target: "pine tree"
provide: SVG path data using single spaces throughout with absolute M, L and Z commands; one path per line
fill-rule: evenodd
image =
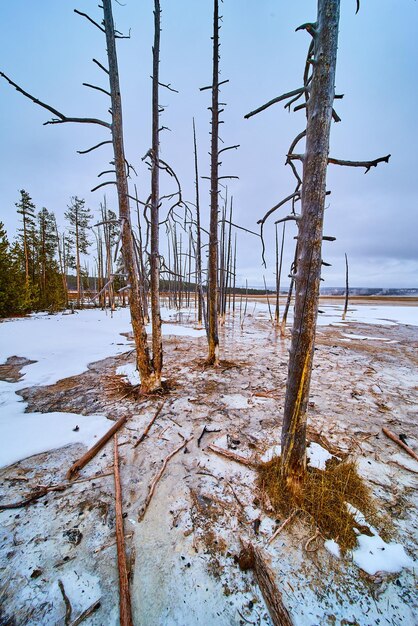
M 26 302 L 25 309 L 30 310 L 36 298 L 35 274 L 36 236 L 35 206 L 30 196 L 24 189 L 20 190 L 21 197 L 20 202 L 16 203 L 17 212 L 21 217 L 22 227 L 18 232 L 18 241 L 23 256 L 25 279 L 25 298 Z M 15 250 L 16 254 L 19 251 Z
M 18 270 L 18 266 L 14 259 L 8 240 L 6 231 L 2 222 L 0 222 L 0 317 L 4 317 L 19 312 L 21 301 L 21 282 Z
M 80 255 L 87 253 L 90 243 L 87 236 L 87 230 L 89 226 L 89 222 L 92 217 L 89 209 L 85 207 L 85 200 L 76 196 L 71 198 L 71 203 L 68 207 L 68 211 L 65 213 L 65 217 L 70 223 L 68 240 L 70 241 L 75 255 L 68 258 L 69 266 L 76 270 L 77 286 L 77 305 L 80 306 L 81 294 L 81 288 L 82 272 Z
M 44 207 L 38 214 L 37 256 L 38 266 L 39 298 L 37 308 L 55 310 L 65 304 L 65 294 L 58 264 L 56 258 L 58 243 L 56 229 L 56 223 L 54 213 L 49 211 Z

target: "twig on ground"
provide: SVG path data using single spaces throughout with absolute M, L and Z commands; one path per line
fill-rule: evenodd
M 101 606 L 100 600 L 98 600 L 95 602 L 78 616 L 69 626 L 77 626 L 94 612 Z
M 258 464 L 255 461 L 251 460 L 219 447 L 211 443 L 206 449 L 211 451 L 221 456 L 223 456 L 238 463 L 240 463 L 249 467 L 254 467 Z
M 149 432 L 153 424 L 159 415 L 165 403 L 165 399 L 158 408 L 156 412 L 151 420 L 140 437 L 136 442 L 132 448 L 136 448 L 145 438 Z
M 413 450 L 398 437 L 392 432 L 384 427 L 383 426 L 382 430 L 385 435 L 400 446 L 401 447 L 413 458 L 417 461 L 418 461 L 418 454 Z
M 267 546 L 271 544 L 273 541 L 281 532 L 293 519 L 296 515 L 298 511 L 297 508 L 296 510 L 292 512 L 290 516 L 283 521 L 281 525 L 277 528 L 273 534 L 267 542 Z
M 69 626 L 71 618 L 72 612 L 72 608 L 71 603 L 67 595 L 66 594 L 63 583 L 61 579 L 58 580 L 58 585 L 64 600 L 66 610 L 65 617 L 65 626 Z
M 151 484 L 150 483 L 148 494 L 144 504 L 138 516 L 138 520 L 141 521 L 144 517 L 151 500 L 157 484 L 161 478 L 163 474 L 169 460 L 177 453 L 183 448 L 184 448 L 189 441 L 193 438 L 191 437 L 185 440 L 166 457 L 160 470 L 154 478 Z
M 200 445 L 201 441 L 206 433 L 210 433 L 221 432 L 221 429 L 208 429 L 206 425 L 205 425 L 200 436 L 199 437 L 197 441 L 197 445 L 199 449 L 200 447 Z

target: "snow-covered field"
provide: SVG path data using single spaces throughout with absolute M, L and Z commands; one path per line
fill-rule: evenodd
M 72 443 L 79 442 L 89 446 L 108 429 L 109 421 L 102 415 L 86 416 L 70 413 L 25 413 L 26 404 L 16 392 L 24 388 L 39 385 L 51 385 L 62 379 L 85 372 L 90 363 L 125 352 L 130 345 L 123 333 L 128 333 L 130 329 L 129 308 L 117 310 L 112 317 L 109 312 L 96 309 L 79 311 L 75 314 L 35 314 L 29 317 L 6 320 L 0 324 L 0 364 L 13 356 L 23 357 L 36 362 L 22 368 L 23 379 L 16 383 L 0 381 L 0 467 L 7 465 L 37 453 Z M 341 321 L 342 305 L 324 305 L 318 319 L 318 325 L 343 325 L 349 329 L 350 322 L 363 322 L 373 325 L 380 324 L 393 325 L 397 323 L 418 325 L 418 306 L 377 306 L 363 305 L 350 307 L 346 322 Z M 179 324 L 163 323 L 164 335 L 202 337 L 204 331 Z M 267 303 L 249 301 L 246 314 L 264 319 L 268 314 Z M 168 321 L 177 315 L 172 311 L 162 308 L 162 318 Z M 346 335 L 347 340 L 358 338 L 358 335 Z M 193 313 L 189 312 L 192 320 Z
M 280 453 L 280 437 L 287 369 L 288 336 L 284 342 L 269 322 L 266 305 L 250 302 L 243 330 L 239 322 L 239 313 L 221 329 L 222 358 L 236 366 L 223 369 L 202 369 L 199 359 L 205 354 L 204 331 L 169 323 L 162 325 L 165 335 L 194 335 L 180 340 L 166 338 L 165 367 L 168 375 L 180 383 L 165 400 L 162 411 L 139 449 L 135 443 L 163 401 L 155 397 L 140 405 L 135 400 L 109 396 L 103 403 L 93 404 L 110 363 L 99 361 L 112 356 L 111 369 L 137 384 L 133 355 L 121 356 L 133 347 L 123 334 L 129 332 L 129 311 L 119 310 L 112 316 L 96 309 L 70 315 L 40 315 L 0 323 L 0 363 L 15 355 L 37 362 L 24 366 L 20 382 L 0 382 L 0 458 L 2 466 L 46 449 L 51 451 L 2 469 L 2 503 L 18 502 L 39 484 L 61 484 L 70 463 L 83 453 L 82 446 L 55 449 L 76 441 L 89 445 L 111 424 L 103 415 L 89 416 L 67 413 L 24 413 L 27 403 L 15 392 L 31 386 L 34 392 L 25 395 L 31 408 L 81 410 L 115 416 L 128 415 L 129 425 L 118 434 L 128 556 L 137 553 L 130 573 L 134 623 L 191 626 L 237 626 L 248 623 L 270 626 L 271 622 L 251 572 L 241 572 L 234 559 L 240 550 L 239 537 L 257 542 L 271 566 L 296 626 L 352 623 L 377 626 L 385 623 L 415 626 L 418 605 L 414 593 L 417 538 L 414 516 L 417 463 L 380 434 L 383 425 L 406 434 L 412 447 L 418 448 L 414 402 L 417 386 L 413 351 L 418 331 L 395 323 L 417 324 L 417 307 L 355 306 L 341 328 L 341 307 L 324 305 L 318 337 L 310 406 L 310 426 L 325 437 L 324 448 L 312 439 L 307 452 L 310 464 L 321 469 L 329 458 L 333 447 L 357 458 L 359 472 L 371 488 L 393 529 L 387 536 L 358 516 L 361 526 L 368 525 L 373 536 L 359 533 L 357 549 L 341 556 L 337 539 L 325 541 L 306 523 L 296 519 L 270 544 L 270 539 L 283 520 L 267 513 L 258 499 L 255 471 L 209 452 L 209 442 L 228 450 L 231 437 L 240 457 L 267 459 Z M 89 618 L 91 626 L 118 626 L 118 592 L 113 510 L 114 500 L 111 444 L 89 464 L 81 478 L 94 482 L 76 482 L 62 493 L 54 493 L 24 509 L 3 511 L 0 556 L 4 563 L 0 593 L 7 617 L 16 615 L 16 623 L 51 625 L 64 622 L 65 605 L 57 584 L 61 579 L 76 615 L 100 598 L 101 608 Z M 193 435 L 186 451 L 171 459 L 144 518 L 138 519 L 151 483 L 169 452 Z M 85 372 L 91 362 L 99 362 L 69 390 L 44 389 L 59 380 Z M 194 312 L 171 313 L 165 309 L 162 318 L 193 324 Z M 80 545 L 73 545 L 66 536 L 76 528 L 83 536 Z M 374 327 L 354 322 L 354 315 L 369 322 Z M 381 316 L 390 316 L 390 325 L 382 325 Z M 208 429 L 199 446 L 203 425 Z M 81 401 L 71 404 L 74 395 Z
M 51 385 L 62 379 L 79 374 L 87 370 L 88 364 L 127 351 L 131 345 L 122 333 L 128 333 L 130 329 L 129 309 L 118 309 L 112 316 L 107 312 L 96 309 L 80 311 L 74 314 L 36 314 L 26 318 L 17 318 L 0 322 L 0 363 L 4 363 L 9 357 L 18 356 L 36 362 L 23 367 L 21 380 L 15 383 L 0 381 L 0 467 L 5 466 L 34 454 L 78 442 L 89 446 L 109 428 L 109 420 L 101 415 L 86 416 L 70 413 L 57 412 L 45 413 L 25 413 L 26 404 L 17 393 L 20 389 L 38 385 Z M 175 324 L 163 324 L 163 333 L 167 335 L 188 336 L 200 336 L 204 331 Z M 166 320 L 171 312 L 163 309 L 162 316 Z

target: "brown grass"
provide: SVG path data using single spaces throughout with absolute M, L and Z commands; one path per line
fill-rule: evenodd
M 355 547 L 357 543 L 355 528 L 364 534 L 370 533 L 369 529 L 357 523 L 347 507 L 347 502 L 359 510 L 374 525 L 378 523 L 376 509 L 368 489 L 359 475 L 353 461 L 340 461 L 333 459 L 328 462 L 326 471 L 308 467 L 306 478 L 303 484 L 300 500 L 296 503 L 291 498 L 280 475 L 280 458 L 276 457 L 270 461 L 259 466 L 259 487 L 268 497 L 273 507 L 275 512 L 287 516 L 297 509 L 306 514 L 325 539 L 333 539 L 338 542 L 343 553 Z
M 178 386 L 174 379 L 168 379 L 162 382 L 161 388 L 149 393 L 142 393 L 140 385 L 133 385 L 124 379 L 123 375 L 114 374 L 105 377 L 106 379 L 106 390 L 110 396 L 120 399 L 128 399 L 138 401 L 144 401 L 150 397 L 161 397 L 167 395 Z

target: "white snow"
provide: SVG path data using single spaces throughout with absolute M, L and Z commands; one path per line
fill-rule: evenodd
M 356 529 L 358 545 L 351 553 L 352 560 L 357 566 L 370 575 L 374 575 L 378 572 L 396 573 L 405 567 L 416 567 L 416 564 L 412 558 L 407 555 L 403 546 L 397 543 L 387 543 L 380 537 L 376 529 L 368 524 L 363 514 L 351 504 L 347 504 L 347 508 L 353 515 L 356 522 L 361 525 L 368 527 L 373 536 L 362 534 Z M 333 540 L 328 540 L 323 544 L 327 550 L 336 557 L 340 558 L 340 549 L 338 544 Z
M 274 445 L 266 450 L 262 456 L 260 460 L 262 462 L 268 462 L 272 460 L 273 458 L 278 457 L 281 455 L 281 445 Z
M 139 385 L 141 381 L 140 380 L 140 376 L 135 364 L 128 364 L 120 366 L 116 369 L 116 374 L 123 376 L 124 380 L 134 386 Z
M 398 572 L 404 567 L 414 567 L 414 562 L 406 553 L 402 545 L 394 543 L 386 543 L 378 534 L 371 536 L 360 534 L 358 537 L 358 547 L 352 553 L 352 557 L 355 564 L 370 575 L 376 574 L 376 572 L 381 571 L 392 573 Z
M 338 544 L 338 543 L 333 540 L 327 540 L 324 542 L 324 546 L 329 553 L 338 558 L 340 558 L 340 548 Z
M 396 341 L 386 338 L 383 337 L 369 336 L 354 334 L 342 333 L 342 336 L 349 339 L 358 340 L 367 340 L 382 341 L 388 343 L 397 343 Z
M 335 304 L 324 304 L 320 303 L 320 308 L 323 313 L 318 314 L 318 326 L 334 325 L 339 326 L 349 327 L 350 322 L 358 322 L 373 325 L 387 325 L 406 324 L 418 326 L 418 307 L 406 304 L 388 305 L 369 305 L 363 304 L 350 306 L 346 319 L 342 322 L 343 305 Z M 268 307 L 267 303 L 263 302 L 257 302 L 257 318 L 269 319 Z M 288 316 L 288 323 L 292 323 L 293 317 L 292 306 Z
M 32 455 L 66 445 L 79 442 L 91 447 L 95 439 L 103 435 L 110 426 L 109 420 L 103 415 L 86 416 L 61 412 L 45 413 L 25 413 L 26 404 L 16 392 L 27 387 L 53 384 L 62 379 L 79 374 L 87 370 L 88 364 L 126 351 L 130 343 L 121 333 L 128 333 L 130 329 L 130 309 L 119 309 L 111 316 L 105 311 L 95 309 L 79 311 L 74 314 L 49 315 L 45 313 L 37 314 L 24 318 L 7 320 L 0 323 L 0 364 L 12 356 L 24 357 L 37 362 L 22 367 L 23 378 L 17 383 L 0 381 L 0 468 Z M 205 332 L 175 324 L 166 323 L 162 327 L 164 335 L 201 336 Z M 163 308 L 162 314 L 168 317 L 169 311 Z M 78 431 L 72 430 L 78 425 Z
M 318 469 L 325 470 L 326 468 L 326 461 L 332 458 L 331 454 L 319 444 L 312 441 L 307 448 L 307 456 L 310 466 Z

